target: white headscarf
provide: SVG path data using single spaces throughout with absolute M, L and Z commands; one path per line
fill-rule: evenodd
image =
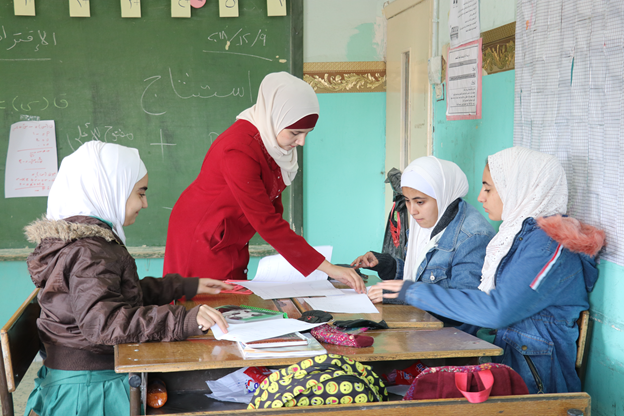
M 522 147 L 511 147 L 488 157 L 488 165 L 494 186 L 500 197 L 503 204 L 502 221 L 499 231 L 488 244 L 479 289 L 487 293 L 495 288 L 495 274 L 500 262 L 509 251 L 517 234 L 521 229 L 523 221 L 530 217 L 535 218 L 558 214 L 565 214 L 567 208 L 568 194 L 566 174 L 558 160 L 553 156 Z
M 469 187 L 466 175 L 455 163 L 437 158 L 432 155 L 414 160 L 404 171 L 401 178 L 401 186 L 415 189 L 435 199 L 438 207 L 438 218 L 435 225 L 430 228 L 423 228 L 410 216 L 410 228 L 406 259 L 405 263 L 404 280 L 414 280 L 417 268 L 423 260 L 429 247 L 431 233 L 450 204 L 458 198 L 463 197 L 467 194 Z M 436 237 L 442 236 L 441 231 Z
M 91 141 L 82 145 L 72 154 L 64 158 L 48 195 L 47 219 L 60 220 L 76 215 L 93 216 L 112 223 L 114 231 L 125 245 L 125 235 L 123 229 L 126 212 L 126 203 L 136 183 L 144 177 L 147 173 L 146 167 L 140 158 L 138 150 L 115 144 L 96 141 Z
M 296 147 L 287 151 L 279 146 L 276 139 L 278 133 L 306 116 L 313 114 L 319 114 L 319 106 L 317 97 L 312 87 L 302 80 L 286 72 L 270 73 L 264 78 L 260 86 L 256 104 L 240 113 L 236 118 L 250 121 L 259 131 L 263 142 L 268 152 L 273 158 L 281 169 L 284 183 L 288 186 L 296 176 L 298 168 Z

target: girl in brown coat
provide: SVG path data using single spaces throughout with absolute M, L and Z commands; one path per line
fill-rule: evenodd
M 198 306 L 188 311 L 181 305 L 171 305 L 170 301 L 184 296 L 189 299 L 198 294 L 215 294 L 232 287 L 220 281 L 208 279 L 185 279 L 176 274 L 169 274 L 161 279 L 147 277 L 139 281 L 135 261 L 126 249 L 123 227 L 133 224 L 140 210 L 147 207 L 146 193 L 148 182 L 147 171 L 136 150 L 115 144 L 92 141 L 83 145 L 75 152 L 64 159 L 50 192 L 46 218 L 34 222 L 25 228 L 28 240 L 38 245 L 28 259 L 28 267 L 33 281 L 40 289 L 38 300 L 42 310 L 38 323 L 39 333 L 46 350 L 46 358 L 27 404 L 26 414 L 33 410 L 40 415 L 108 415 L 127 414 L 129 409 L 129 388 L 126 375 L 114 373 L 113 345 L 121 343 L 182 340 L 190 336 L 200 335 L 215 323 L 227 332 L 227 324 L 219 312 L 205 305 Z

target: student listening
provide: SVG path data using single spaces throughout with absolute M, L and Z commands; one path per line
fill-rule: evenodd
M 595 257 L 604 243 L 604 232 L 571 218 L 561 216 L 566 213 L 568 194 L 565 171 L 555 157 L 521 147 L 513 147 L 490 156 L 483 173 L 483 186 L 478 198 L 491 220 L 503 221 L 498 232 L 488 245 L 479 290 L 445 289 L 436 285 L 426 285 L 410 282 L 383 282 L 379 284 L 381 288 L 395 292 L 383 296 L 401 299 L 414 306 L 453 319 L 479 326 L 498 329 L 494 343 L 504 350 L 503 355 L 493 360 L 510 366 L 523 377 L 531 393 L 580 392 L 580 380 L 575 370 L 576 344 L 579 332 L 576 322 L 581 312 L 589 307 L 588 292 L 592 290 L 597 278 Z
M 46 356 L 27 404 L 26 415 L 32 410 L 41 415 L 112 415 L 127 414 L 129 407 L 129 387 L 126 375 L 114 373 L 113 345 L 121 343 L 182 340 L 193 335 L 200 335 L 214 324 L 227 331 L 227 324 L 219 312 L 205 305 L 198 306 L 188 311 L 181 305 L 170 305 L 172 300 L 185 296 L 189 299 L 198 294 L 215 294 L 232 287 L 223 282 L 209 279 L 184 279 L 180 275 L 170 274 L 158 279 L 149 277 L 139 280 L 135 262 L 125 247 L 124 227 L 134 223 L 141 209 L 147 208 L 146 192 L 148 184 L 147 172 L 137 150 L 114 144 L 92 141 L 85 144 L 63 160 L 48 197 L 47 218 L 35 221 L 25 228 L 28 240 L 38 244 L 27 261 L 32 280 L 39 289 L 38 299 L 42 312 L 37 322 L 40 338 L 44 345 Z
M 469 187 L 466 175 L 455 163 L 430 156 L 415 159 L 406 169 L 401 176 L 401 185 L 410 217 L 409 234 L 406 259 L 395 258 L 388 254 L 369 252 L 357 258 L 351 265 L 355 267 L 369 268 L 378 272 L 379 276 L 385 280 L 405 280 L 439 285 L 444 288 L 465 289 L 478 289 L 487 245 L 495 233 L 493 228 L 483 216 L 473 207 L 461 198 L 467 194 Z M 374 303 L 383 301 L 381 287 L 373 286 L 369 291 L 369 297 Z
M 319 115 L 319 104 L 314 90 L 305 82 L 285 72 L 268 74 L 261 83 L 256 104 L 239 114 L 236 122 L 217 138 L 208 151 L 198 177 L 181 195 L 173 208 L 169 221 L 164 263 L 165 272 L 174 271 L 185 276 L 246 280 L 249 257 L 248 243 L 256 232 L 283 256 L 291 265 L 305 276 L 318 269 L 362 293 L 365 289 L 363 281 L 353 269 L 333 265 L 291 229 L 289 223 L 282 218 L 283 209 L 281 193 L 294 179 L 298 169 L 296 146 L 304 146 L 307 134 L 315 127 Z

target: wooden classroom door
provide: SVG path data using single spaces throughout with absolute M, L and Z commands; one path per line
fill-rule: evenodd
M 432 2 L 437 0 L 397 0 L 384 7 L 384 14 L 387 20 L 387 45 L 386 72 L 387 76 L 386 93 L 386 172 L 395 167 L 402 171 L 413 159 L 431 154 L 431 90 L 428 79 L 428 61 L 431 51 L 432 21 Z M 386 203 L 387 213 L 391 206 L 392 190 L 388 185 L 386 191 Z

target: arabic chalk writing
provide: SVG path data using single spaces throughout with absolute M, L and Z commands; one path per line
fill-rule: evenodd
M 169 84 L 173 93 L 177 98 L 185 100 L 194 98 L 201 99 L 236 97 L 241 98 L 245 97 L 245 87 L 237 85 L 224 87 L 220 85 L 218 90 L 212 87 L 206 82 L 202 80 L 195 81 L 189 71 L 180 76 L 174 76 L 172 69 L 169 67 Z M 140 100 L 141 108 L 146 114 L 158 116 L 165 114 L 167 111 L 154 111 L 155 105 L 159 98 L 157 91 L 158 83 L 163 78 L 160 74 L 145 78 L 144 82 L 149 82 L 143 91 Z M 248 80 L 241 81 L 245 83 L 250 83 L 250 73 L 248 73 Z
M 121 128 L 117 128 L 114 126 L 107 125 L 102 128 L 98 126 L 92 126 L 92 123 L 88 122 L 77 126 L 78 136 L 70 138 L 70 134 L 66 134 L 67 140 L 72 150 L 74 150 L 85 142 L 93 140 L 108 142 L 116 142 L 120 139 L 126 139 L 130 141 L 134 139 L 133 133 L 125 132 Z
M 10 36 L 8 36 L 5 26 L 2 24 L 0 34 L 0 46 L 7 50 L 12 50 L 15 48 L 20 49 L 19 44 L 29 44 L 33 51 L 38 52 L 42 46 L 57 46 L 57 41 L 55 32 L 50 33 L 52 34 L 48 38 L 48 33 L 44 30 L 39 29 L 35 30 L 22 31 L 14 33 Z

